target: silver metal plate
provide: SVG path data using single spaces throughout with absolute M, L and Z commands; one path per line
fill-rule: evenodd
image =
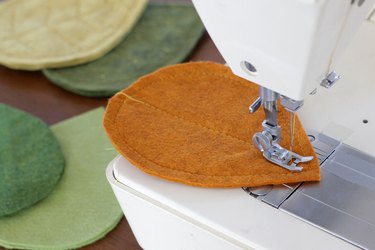
M 280 209 L 304 220 L 359 247 L 367 249 L 375 249 L 375 158 L 369 156 L 360 152 L 355 149 L 341 143 L 336 149 L 333 155 L 325 161 L 321 167 L 322 179 L 319 183 L 305 183 L 291 196 L 280 207 Z
M 375 158 L 365 154 L 351 147 L 337 141 L 322 134 L 309 133 L 311 138 L 315 138 L 312 142 L 321 164 L 321 170 L 322 180 L 318 182 L 302 183 L 294 186 L 286 185 L 274 186 L 271 191 L 257 198 L 283 211 L 309 223 L 358 247 L 366 249 L 375 249 Z

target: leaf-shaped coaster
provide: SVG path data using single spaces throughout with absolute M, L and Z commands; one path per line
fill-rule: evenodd
M 39 119 L 23 112 L 0 103 L 0 216 L 13 214 L 34 204 L 51 194 L 63 173 L 65 164 L 64 157 L 58 142 L 55 136 L 46 124 Z
M 150 4 L 142 17 L 131 33 L 123 40 L 121 44 L 106 55 L 95 61 L 83 65 L 59 69 L 50 69 L 42 71 L 46 77 L 59 86 L 72 92 L 86 96 L 110 96 L 128 86 L 138 78 L 159 68 L 171 64 L 178 63 L 185 59 L 202 35 L 204 28 L 193 6 L 182 4 Z
M 289 183 L 305 181 L 315 181 L 320 179 L 320 167 L 312 146 L 298 118 L 296 120 L 294 146 L 293 151 L 304 156 L 312 155 L 316 157 L 310 162 L 301 164 L 303 172 L 291 172 L 267 161 L 259 150 L 252 145 L 252 134 L 262 130 L 261 124 L 265 117 L 263 111 L 248 115 L 248 105 L 258 97 L 259 93 L 257 85 L 234 75 L 228 67 L 219 64 L 202 62 L 200 63 L 188 63 L 166 67 L 139 79 L 130 87 L 120 92 L 110 99 L 104 120 L 104 126 L 113 144 L 121 154 L 137 167 L 150 174 L 171 180 L 197 186 L 210 187 L 234 187 Z M 282 146 L 289 149 L 289 112 L 280 107 L 278 115 L 279 123 L 282 128 Z
M 34 70 L 45 68 L 75 65 L 93 60 L 103 55 L 119 43 L 137 21 L 146 6 L 147 0 L 98 0 L 94 1 L 88 0 L 27 0 L 11 0 L 0 4 L 0 63 L 8 67 L 17 69 Z

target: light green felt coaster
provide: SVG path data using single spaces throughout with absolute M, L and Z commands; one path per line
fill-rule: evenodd
M 125 38 L 121 44 L 106 55 L 95 61 L 78 66 L 58 69 L 49 69 L 43 71 L 44 75 L 56 84 L 67 90 L 81 95 L 90 96 L 110 96 L 127 87 L 133 82 L 141 76 L 149 73 L 161 67 L 183 61 L 194 47 L 204 31 L 204 27 L 199 18 L 192 5 L 178 4 L 150 4 L 147 8 L 144 14 L 131 33 Z
M 52 192 L 59 180 L 64 170 L 64 157 L 58 142 L 54 135 L 47 125 L 37 118 L 18 110 L 0 103 L 0 217 L 13 214 L 38 202 L 46 197 Z
M 66 161 L 66 168 L 61 180 L 52 194 L 41 202 L 36 205 L 13 216 L 0 218 L 0 245 L 10 248 L 26 249 L 68 249 L 77 248 L 93 242 L 101 238 L 116 226 L 122 216 L 121 210 L 105 177 L 105 169 L 107 165 L 117 154 L 106 136 L 102 127 L 103 107 L 52 126 L 53 131 L 60 142 Z

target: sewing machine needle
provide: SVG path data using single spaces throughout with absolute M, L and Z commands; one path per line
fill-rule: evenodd
M 295 121 L 295 116 L 294 112 L 290 112 L 290 151 L 293 151 L 294 141 L 294 137 Z

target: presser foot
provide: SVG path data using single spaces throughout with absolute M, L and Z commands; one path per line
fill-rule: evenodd
M 253 136 L 253 144 L 262 152 L 264 157 L 269 161 L 292 172 L 298 172 L 302 171 L 303 167 L 298 166 L 299 163 L 308 162 L 312 160 L 314 156 L 308 156 L 304 157 L 282 147 L 276 142 L 273 139 L 272 135 L 266 131 L 261 132 L 257 133 Z
M 277 144 L 276 144 L 266 151 L 263 152 L 263 156 L 269 161 L 293 172 L 298 172 L 302 171 L 303 167 L 297 166 L 299 163 L 304 162 L 308 162 L 312 160 L 314 156 L 306 156 L 306 157 L 299 155 L 284 148 Z

